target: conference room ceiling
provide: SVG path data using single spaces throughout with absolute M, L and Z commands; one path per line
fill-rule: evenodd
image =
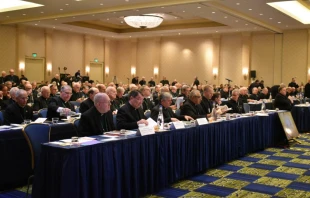
M 30 0 L 34 3 L 42 4 L 45 6 L 28 9 L 5 12 L 0 13 L 0 24 L 5 24 L 10 25 L 21 24 L 33 26 L 81 33 L 105 37 L 126 38 L 185 35 L 202 34 L 220 34 L 236 32 L 249 32 L 264 31 L 277 33 L 281 33 L 286 30 L 297 29 L 305 29 L 310 27 L 309 25 L 305 25 L 268 5 L 269 2 L 275 2 L 281 0 L 52 0 Z M 159 27 L 151 29 L 137 29 L 129 26 L 123 21 L 124 16 L 147 14 L 154 13 L 161 15 L 165 20 Z M 309 3 L 307 0 L 304 2 Z

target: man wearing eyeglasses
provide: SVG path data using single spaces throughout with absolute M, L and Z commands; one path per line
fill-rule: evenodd
M 199 90 L 194 90 L 190 92 L 189 97 L 181 108 L 181 115 L 187 115 L 193 118 L 193 119 L 202 118 L 207 118 L 207 113 L 205 112 L 200 104 L 202 100 L 202 98 Z
M 227 106 L 232 109 L 231 110 L 227 112 L 230 113 L 236 113 L 240 114 L 245 112 L 243 108 L 243 104 L 241 100 L 239 100 L 239 91 L 240 90 L 236 89 L 232 91 L 232 95 L 230 100 L 227 102 Z
M 107 94 L 103 93 L 97 93 L 94 97 L 94 106 L 82 114 L 79 125 L 78 129 L 79 133 L 79 136 L 84 136 L 101 135 L 104 133 L 102 132 L 112 131 L 116 128 L 115 127 L 113 123 L 113 117 L 112 112 L 110 108 L 111 105 L 109 96 Z
M 48 119 L 52 119 L 53 117 L 57 117 L 61 119 L 63 118 L 67 118 L 64 116 L 67 115 L 72 111 L 74 112 L 75 111 L 74 107 L 69 101 L 70 98 L 72 94 L 72 89 L 70 86 L 66 85 L 62 87 L 61 86 L 60 96 L 51 98 L 48 106 L 47 117 Z M 61 113 L 62 115 L 62 116 L 60 115 Z

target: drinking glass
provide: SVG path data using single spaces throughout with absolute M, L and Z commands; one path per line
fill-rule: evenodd
M 59 120 L 59 118 L 57 117 L 53 118 L 52 119 L 52 124 L 57 124 Z

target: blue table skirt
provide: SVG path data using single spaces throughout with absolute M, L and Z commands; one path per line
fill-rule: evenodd
M 41 160 L 35 175 L 35 180 L 33 188 L 33 197 L 57 197 L 62 198 L 73 197 L 77 198 L 126 197 L 138 197 L 155 192 L 179 180 L 245 155 L 275 144 L 284 138 L 284 133 L 277 114 L 270 114 L 270 117 L 252 117 L 217 123 L 191 128 L 172 131 L 141 137 L 137 137 L 123 140 L 73 148 L 63 148 L 46 144 L 42 146 Z
M 297 128 L 299 132 L 310 132 L 310 107 L 298 107 L 294 106 L 291 111 L 293 117 Z
M 31 163 L 31 156 L 29 148 L 21 129 L 19 130 L 8 130 L 0 131 L 0 154 L 1 158 L 0 163 L 0 190 L 4 190 L 26 184 L 28 177 L 32 174 Z M 66 124 L 52 125 L 51 130 L 51 141 L 53 141 L 67 138 L 71 138 L 72 136 L 76 136 L 76 132 L 74 126 L 70 123 L 71 124 Z

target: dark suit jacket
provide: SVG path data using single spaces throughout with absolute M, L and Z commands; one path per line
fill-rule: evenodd
M 81 92 L 76 92 L 72 91 L 72 95 L 69 101 L 76 101 L 78 99 L 83 97 L 83 93 Z
M 37 111 L 44 108 L 48 108 L 49 100 L 49 98 L 47 99 L 42 96 L 39 96 L 41 97 L 35 99 L 34 101 L 33 110 L 36 111 Z
M 196 105 L 191 101 L 189 100 L 187 100 L 183 105 L 181 108 L 181 115 L 186 115 L 190 116 L 194 119 L 201 118 L 206 118 L 206 114 L 208 114 L 205 112 L 200 104 Z
M 269 93 L 266 95 L 262 93 L 259 94 L 259 99 L 269 99 L 270 93 Z
M 185 119 L 184 115 L 179 115 L 181 116 L 176 115 L 170 107 L 167 108 L 163 107 L 163 110 L 164 122 L 167 123 L 171 122 L 171 118 L 177 118 L 179 120 L 185 120 Z M 151 111 L 151 115 L 150 117 L 156 122 L 158 117 L 159 111 L 159 106 L 161 105 L 156 105 Z
M 213 106 L 213 102 L 212 100 L 208 100 L 207 98 L 203 96 L 202 98 L 201 105 L 203 109 L 206 113 L 206 114 L 210 114 L 212 112 Z
M 81 115 L 80 123 L 79 124 L 78 128 L 79 136 L 85 136 L 102 135 L 103 133 L 104 132 L 111 131 L 115 130 L 115 127 L 113 123 L 113 118 L 112 111 L 108 111 L 107 113 L 103 114 L 102 114 L 97 110 L 95 106 L 93 106 Z M 105 118 L 106 122 L 102 121 L 105 119 L 101 116 L 105 116 Z
M 259 98 L 260 100 L 259 95 L 251 94 L 249 98 L 250 99 L 255 100 L 259 100 Z
M 304 97 L 310 98 L 310 83 L 307 83 L 305 86 L 304 93 Z
M 142 119 L 146 119 L 146 118 L 143 112 L 142 108 L 140 108 L 136 109 L 131 106 L 129 102 L 128 102 L 118 110 L 116 118 L 117 124 L 116 128 L 119 129 L 129 129 L 127 130 L 133 129 L 137 129 L 138 127 L 137 121 L 138 121 Z
M 17 103 L 13 103 L 9 105 L 4 112 L 4 124 L 9 125 L 12 123 L 16 124 L 20 124 L 24 122 L 25 119 L 33 119 L 33 113 L 32 108 L 27 105 L 24 108 L 20 107 Z
M 5 82 L 5 77 L 0 77 L 0 84 L 4 84 Z
M 4 100 L 0 99 L 0 109 L 1 111 L 6 109 L 7 105 L 8 106 L 6 102 Z
M 152 100 L 151 102 L 149 98 L 144 98 L 142 105 L 143 109 L 143 111 L 149 110 L 153 110 L 152 109 L 154 106 L 152 102 Z
M 291 101 L 289 100 L 287 96 L 281 95 L 283 94 L 278 93 L 275 98 L 274 104 L 274 108 L 279 108 L 279 110 L 286 110 L 290 111 L 292 107 Z
M 74 106 L 68 101 L 66 104 L 60 97 L 54 97 L 52 98 L 51 98 L 48 106 L 47 117 L 48 119 L 52 119 L 53 117 L 57 117 L 61 119 L 66 117 L 62 117 L 61 118 L 60 113 L 57 112 L 57 110 L 59 107 L 68 108 L 75 112 Z
M 232 99 L 227 102 L 227 106 L 233 110 L 228 111 L 228 113 L 237 113 L 242 114 L 240 113 L 245 113 L 243 106 L 242 100 L 241 100 L 236 101 Z
M 7 81 L 11 81 L 13 85 L 13 86 L 18 86 L 20 84 L 19 77 L 15 75 L 11 76 L 12 75 L 8 75 L 6 76 L 5 77 L 5 83 Z M 14 84 L 15 82 L 15 85 Z
M 90 108 L 94 106 L 94 102 L 89 98 L 87 98 L 87 99 L 83 101 L 80 105 L 80 110 L 79 108 L 80 113 L 83 113 L 90 109 Z

